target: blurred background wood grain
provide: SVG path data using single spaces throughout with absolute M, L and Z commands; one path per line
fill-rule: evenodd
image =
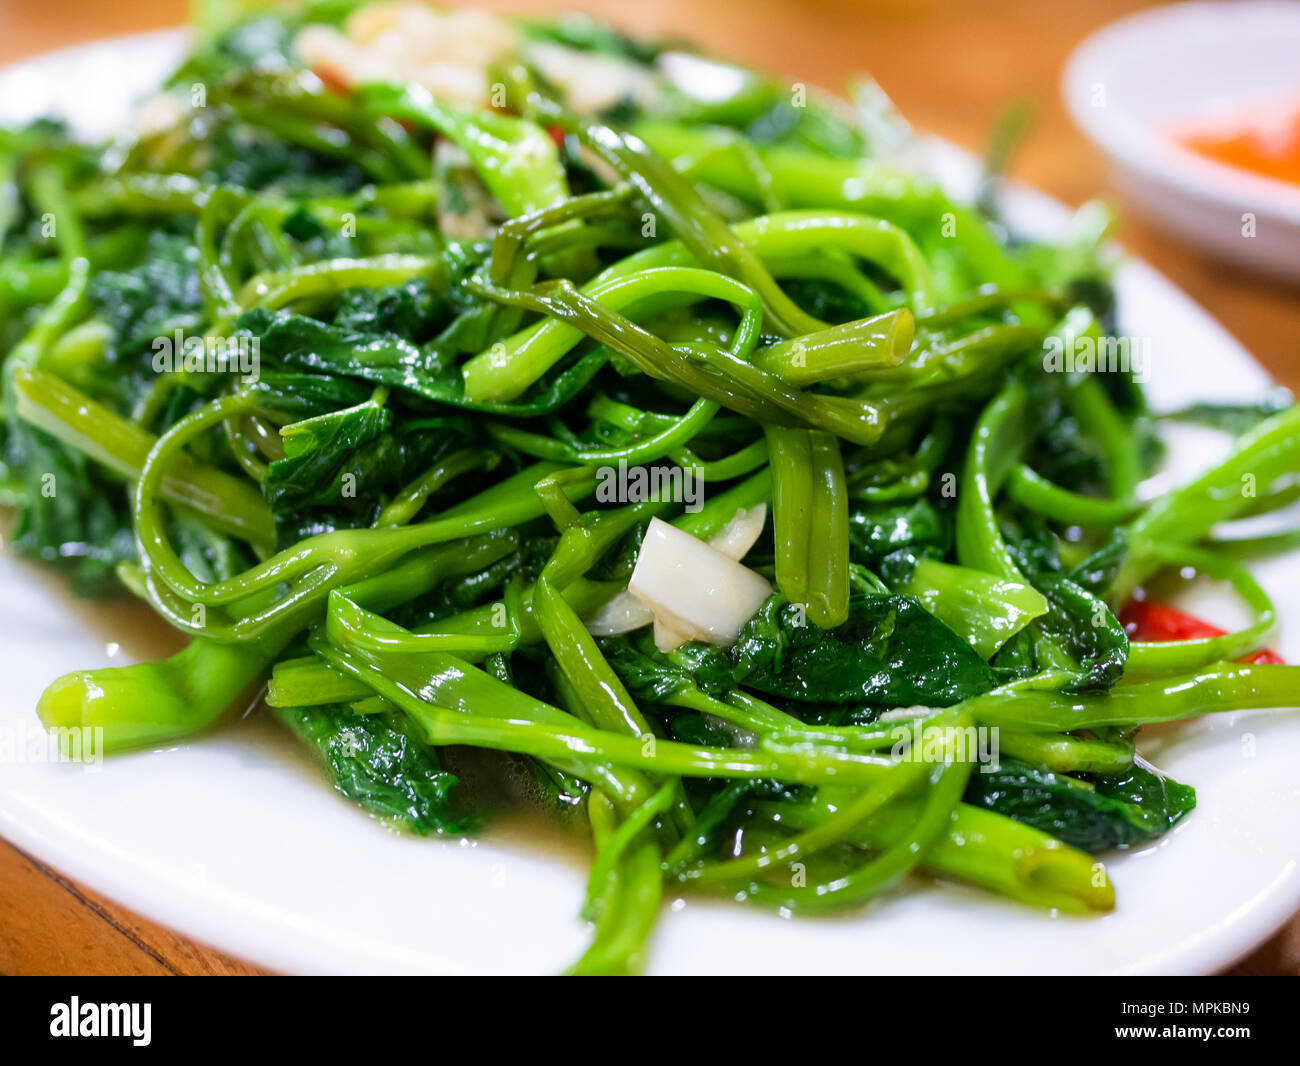
M 721 56 L 835 90 L 856 72 L 871 72 L 912 123 L 979 152 L 999 111 L 1018 96 L 1032 100 L 1037 117 L 1031 133 L 1014 158 L 1011 174 L 1073 205 L 1109 193 L 1103 162 L 1067 118 L 1059 97 L 1059 77 L 1066 55 L 1093 28 L 1146 4 L 1125 0 L 1044 3 L 1024 0 L 728 0 L 706 4 L 694 0 L 487 0 L 476 5 L 490 10 L 557 11 L 578 8 L 604 16 L 630 31 L 685 38 Z M 253 973 L 257 971 L 142 920 L 0 841 L 0 973 Z M 1118 232 L 1121 242 L 1163 272 L 1212 313 L 1283 383 L 1300 392 L 1300 291 L 1220 265 L 1127 213 Z M 116 4 L 93 0 L 0 0 L 0 64 L 47 49 L 109 35 L 176 25 L 186 21 L 185 0 L 138 0 Z M 1231 972 L 1241 974 L 1300 974 L 1300 921 L 1295 921 Z

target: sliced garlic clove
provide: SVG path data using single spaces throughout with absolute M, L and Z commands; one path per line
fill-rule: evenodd
M 754 507 L 746 509 L 739 509 L 728 523 L 707 541 L 709 546 L 736 561 L 742 560 L 762 533 L 766 520 L 767 509 L 766 504 L 760 503 Z
M 656 649 L 663 653 L 671 652 L 692 639 L 687 633 L 675 628 L 655 617 L 653 632 Z
M 725 646 L 733 643 L 742 628 L 772 592 L 770 584 L 762 577 L 701 540 L 656 518 L 648 526 L 629 586 L 630 593 L 652 610 L 659 624 L 688 638 Z
M 654 620 L 654 613 L 627 590 L 623 589 L 616 594 L 585 621 L 586 629 L 595 636 L 609 636 L 629 632 L 651 624 Z

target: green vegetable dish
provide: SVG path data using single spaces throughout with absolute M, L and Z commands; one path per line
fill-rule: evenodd
M 621 35 L 584 17 L 537 23 L 398 4 L 324 3 L 228 17 L 208 3 L 191 56 L 116 138 L 88 147 L 52 121 L 0 132 L 0 348 L 4 353 L 4 501 L 17 509 L 12 551 L 59 568 L 85 596 L 137 596 L 191 641 L 171 659 L 61 676 L 39 701 L 47 729 L 96 729 L 107 751 L 166 744 L 214 726 L 250 693 L 313 753 L 334 789 L 390 824 L 421 835 L 469 835 L 500 817 L 465 773 L 528 780 L 531 801 L 595 842 L 584 912 L 593 934 L 573 973 L 622 973 L 643 966 L 664 893 L 712 893 L 797 915 L 849 910 L 914 874 L 974 885 L 1025 906 L 1078 913 L 1110 911 L 1115 894 L 1096 855 L 1159 838 L 1193 810 L 1196 794 L 1134 754 L 1139 727 L 1218 711 L 1300 705 L 1300 671 L 1267 652 L 1276 612 L 1240 559 L 1297 537 L 1227 539 L 1223 523 L 1280 508 L 1300 497 L 1300 410 L 1285 401 L 1178 412 L 1240 433 L 1228 457 L 1190 483 L 1142 503 L 1137 489 L 1161 457 L 1156 422 L 1132 373 L 1100 365 L 1054 367 L 1051 351 L 1117 343 L 1097 213 L 1059 248 L 1015 237 L 997 214 L 996 174 L 972 208 L 907 167 L 906 129 L 877 89 L 860 85 L 851 103 Z M 1228 634 L 1165 607 L 1154 590 L 1188 568 L 1231 583 L 1256 619 Z

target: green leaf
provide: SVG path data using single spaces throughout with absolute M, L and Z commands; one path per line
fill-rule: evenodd
M 604 355 L 594 352 L 586 354 L 562 369 L 547 383 L 517 403 L 474 402 L 466 399 L 460 369 L 443 355 L 437 342 L 420 347 L 395 334 L 362 332 L 286 311 L 270 312 L 259 308 L 240 317 L 237 326 L 259 340 L 262 360 L 277 359 L 292 367 L 356 378 L 407 390 L 426 399 L 466 409 L 518 417 L 532 417 L 553 413 L 584 390 L 607 361 Z
M 80 596 L 104 596 L 122 591 L 114 572 L 118 563 L 136 559 L 136 548 L 127 504 L 83 453 L 66 448 L 42 430 L 20 420 L 10 426 L 6 447 L 6 465 L 17 475 L 14 480 L 21 510 L 9 543 L 16 554 L 37 559 L 66 571 Z
M 910 576 L 898 589 L 917 598 L 928 611 L 968 642 L 983 659 L 989 659 L 1013 636 L 1031 622 L 1048 612 L 1049 603 L 1042 593 L 1030 586 L 1006 580 L 995 575 L 927 558 L 915 560 Z
M 293 423 L 280 432 L 286 456 L 271 463 L 263 486 L 267 501 L 277 512 L 313 504 L 334 504 L 344 497 L 342 478 L 349 473 L 355 481 L 360 476 L 354 460 L 359 449 L 383 435 L 393 424 L 393 414 L 385 405 L 369 401 L 358 405 Z
M 927 499 L 921 498 L 906 504 L 856 508 L 849 513 L 849 532 L 853 561 L 874 569 L 885 556 L 905 548 L 918 555 L 931 554 L 941 558 L 946 554 L 951 542 L 950 522 Z
M 1008 758 L 993 773 L 972 773 L 964 801 L 1021 821 L 1070 844 L 1093 853 L 1140 845 L 1163 835 L 1196 805 L 1195 789 L 1165 777 L 1138 759 L 1131 774 L 1119 779 L 1099 779 L 1095 785 L 1075 777 L 1055 773 Z
M 606 640 L 601 645 L 611 664 L 638 698 L 661 701 L 692 682 L 711 695 L 739 686 L 807 704 L 838 704 L 888 706 L 946 706 L 989 690 L 994 684 L 993 672 L 967 643 L 909 597 L 892 595 L 856 596 L 850 600 L 848 621 L 828 631 L 807 624 L 803 609 L 778 594 L 772 596 L 745 626 L 729 651 L 698 643 L 687 644 L 666 656 L 654 650 L 649 638 Z
M 869 703 L 890 706 L 946 706 L 991 689 L 995 680 L 988 666 L 967 643 L 910 597 L 893 595 L 870 595 L 851 598 L 847 622 L 827 631 L 805 624 L 802 609 L 773 596 L 743 629 L 730 654 L 736 681 L 756 690 L 800 701 Z
M 1105 602 L 1061 571 L 1054 534 L 1044 529 L 1028 534 L 1008 529 L 1008 545 L 1022 571 L 1046 598 L 1050 610 L 1036 623 L 1041 631 L 1063 648 L 1078 664 L 1079 674 L 1066 691 L 1077 692 L 1109 689 L 1122 678 L 1128 655 L 1128 639 L 1123 627 Z M 1104 557 L 1091 564 L 1102 568 L 1100 574 L 1091 575 L 1086 567 L 1079 576 L 1102 579 L 1109 573 L 1111 581 L 1119 560 Z
M 274 714 L 301 740 L 308 744 L 339 792 L 381 818 L 422 835 L 464 832 L 473 827 L 476 820 L 458 810 L 452 798 L 458 777 L 440 768 L 432 752 L 407 733 L 398 716 L 360 715 L 344 704 L 313 707 L 272 709 Z
M 89 301 L 96 311 L 110 326 L 109 357 L 114 358 L 144 351 L 159 337 L 170 337 L 175 329 L 197 327 L 202 306 L 198 276 L 198 251 L 190 234 L 182 236 L 156 231 L 150 235 L 143 259 L 139 265 L 126 270 L 101 272 L 92 278 L 89 288 Z

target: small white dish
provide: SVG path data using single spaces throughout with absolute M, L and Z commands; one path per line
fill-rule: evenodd
M 1300 106 L 1300 4 L 1283 0 L 1244 0 L 1238 3 L 1197 1 L 1137 13 L 1110 24 L 1086 39 L 1069 58 L 1063 78 L 1064 101 L 1076 123 L 1108 157 L 1116 186 L 1156 222 L 1208 251 L 1246 267 L 1300 281 L 1300 187 L 1209 159 L 1177 143 L 1175 134 L 1232 116 L 1248 116 L 1286 106 Z

